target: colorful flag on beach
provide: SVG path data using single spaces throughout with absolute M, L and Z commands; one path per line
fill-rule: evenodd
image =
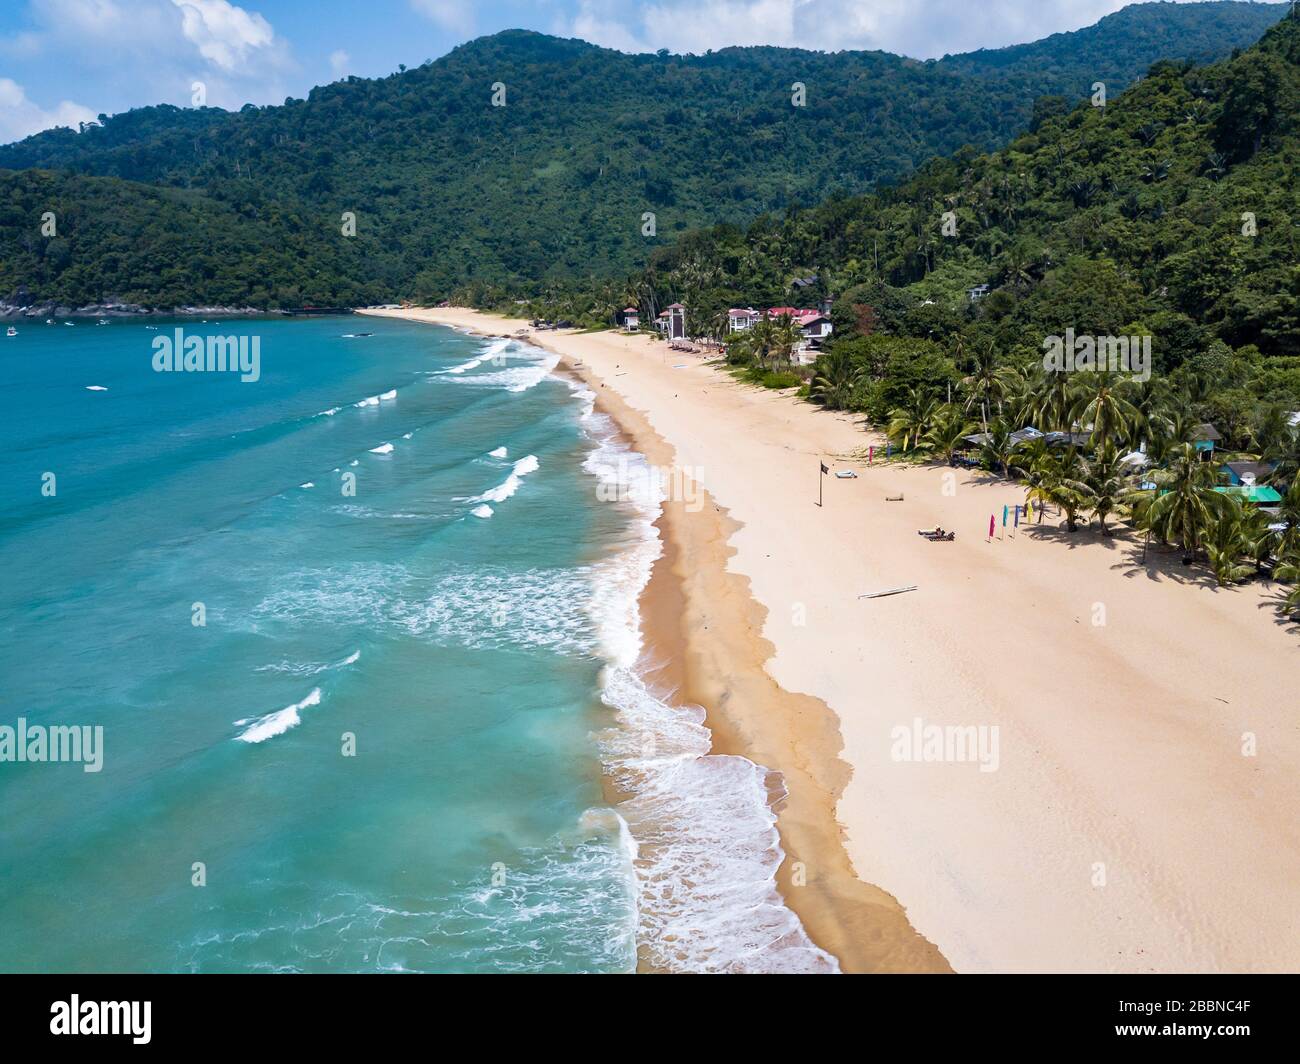
M 869 466 L 871 465 L 873 460 L 874 454 L 874 445 L 869 446 Z
M 829 473 L 829 467 L 824 463 L 820 463 L 820 471 L 823 476 Z
M 1016 504 L 1014 513 L 1014 517 L 1013 522 L 1015 528 L 1018 528 L 1018 525 L 1021 508 L 1019 504 Z
M 995 515 L 991 514 L 990 517 L 989 532 L 988 534 L 990 539 L 994 538 L 995 530 Z
M 1006 505 L 1004 505 L 1002 519 L 1002 525 L 1004 529 L 1007 523 L 1009 507 Z

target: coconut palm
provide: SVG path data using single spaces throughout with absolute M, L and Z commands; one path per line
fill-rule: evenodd
M 1098 520 L 1101 534 L 1108 537 L 1112 534 L 1106 526 L 1107 517 L 1121 509 L 1131 489 L 1127 469 L 1120 460 L 1117 450 L 1112 444 L 1107 446 L 1101 453 L 1084 461 L 1084 479 L 1089 497 L 1088 506 Z
M 1214 490 L 1218 481 L 1218 463 L 1204 460 L 1193 444 L 1185 442 L 1175 451 L 1168 467 L 1153 474 L 1155 485 L 1149 503 L 1142 511 L 1147 526 L 1160 534 L 1163 540 L 1179 542 L 1184 552 L 1184 560 L 1190 562 L 1202 547 L 1207 534 L 1222 515 L 1228 511 L 1233 501 L 1227 494 Z
M 1279 606 L 1280 611 L 1288 615 L 1300 614 L 1300 548 L 1283 555 L 1279 563 L 1275 568 L 1274 575 L 1277 579 L 1294 585 Z
M 1026 476 L 1029 483 L 1028 498 L 1043 505 L 1049 503 L 1056 506 L 1065 514 L 1067 532 L 1076 532 L 1078 527 L 1078 513 L 1090 504 L 1093 497 L 1086 480 L 1087 472 L 1086 464 L 1076 448 L 1072 446 L 1062 450 L 1052 449 L 1038 439 L 1030 446 L 1025 457 Z
M 1006 422 L 999 418 L 995 418 L 982 435 L 980 450 L 982 462 L 992 471 L 1001 472 L 1010 480 L 1013 475 L 1013 465 L 1015 458 L 1016 444 L 1011 438 L 1012 430 Z
M 863 377 L 863 369 L 844 351 L 831 351 L 821 356 L 817 361 L 810 387 L 810 397 L 830 409 L 846 409 L 850 407 L 855 392 Z
M 1044 431 L 1068 431 L 1071 426 L 1071 413 L 1077 404 L 1078 383 L 1071 374 L 1063 371 L 1045 371 L 1034 380 L 1031 404 L 1029 408 L 1030 420 Z
M 1245 507 L 1234 498 L 1225 495 L 1227 504 L 1208 530 L 1204 542 L 1205 550 L 1219 586 L 1223 587 L 1246 579 L 1253 572 L 1252 567 L 1243 561 L 1243 556 L 1254 551 L 1255 540 L 1252 536 L 1251 520 Z
M 917 445 L 928 428 L 932 417 L 937 408 L 935 400 L 927 400 L 920 390 L 914 387 L 908 390 L 907 398 L 904 404 L 891 410 L 889 414 L 890 419 L 887 429 L 887 436 L 892 441 L 901 441 L 901 450 L 906 453 L 911 446 Z
M 923 442 L 947 463 L 951 463 L 953 455 L 966 436 L 972 433 L 974 426 L 967 421 L 960 407 L 952 403 L 944 403 L 937 408 L 923 437 Z
M 995 345 L 990 341 L 975 357 L 975 364 L 971 373 L 961 380 L 967 394 L 966 408 L 968 412 L 974 406 L 980 411 L 981 425 L 986 434 L 989 430 L 987 412 L 991 401 L 995 401 L 1001 396 L 1003 388 L 1003 379 L 998 370 Z
M 1091 443 L 1097 450 L 1126 442 L 1131 438 L 1133 427 L 1141 422 L 1141 414 L 1129 398 L 1132 388 L 1131 380 L 1110 372 L 1093 372 L 1082 376 L 1079 386 L 1080 395 L 1074 417 L 1080 424 L 1092 426 Z

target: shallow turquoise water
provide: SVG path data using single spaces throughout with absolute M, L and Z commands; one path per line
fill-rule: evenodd
M 582 426 L 583 403 L 536 349 L 383 319 L 186 321 L 186 333 L 259 336 L 262 378 L 153 372 L 150 343 L 177 323 L 21 324 L 17 338 L 0 338 L 0 573 L 0 722 L 104 726 L 104 770 L 87 774 L 79 764 L 0 764 L 0 970 L 492 970 L 625 971 L 634 967 L 635 881 L 626 833 L 604 807 L 596 732 L 610 723 L 597 688 L 604 659 L 592 588 L 643 530 L 623 507 L 599 504 L 583 464 L 596 445 Z M 56 474 L 56 495 L 41 495 L 43 473 Z M 192 885 L 200 861 L 207 885 Z

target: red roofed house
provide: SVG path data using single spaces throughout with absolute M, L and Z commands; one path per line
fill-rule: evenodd
M 623 310 L 623 328 L 630 330 L 636 330 L 639 326 L 639 314 L 636 308 L 630 307 Z

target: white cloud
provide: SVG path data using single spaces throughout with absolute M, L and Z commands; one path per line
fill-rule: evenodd
M 350 56 L 345 50 L 339 49 L 331 53 L 329 57 L 329 62 L 332 73 L 337 78 L 344 76 L 348 69 L 350 62 Z
M 0 47 L 17 64 L 67 64 L 83 84 L 95 86 L 100 110 L 110 112 L 157 101 L 189 106 L 193 82 L 204 83 L 207 104 L 235 109 L 246 103 L 279 103 L 289 94 L 287 80 L 298 71 L 288 47 L 263 15 L 225 0 L 31 0 L 30 26 Z M 52 121 L 60 115 L 57 110 L 49 112 Z
M 670 0 L 579 0 L 578 10 L 564 28 L 566 32 L 598 44 L 627 51 L 648 51 L 666 48 L 676 53 L 699 52 L 735 45 L 763 44 L 824 50 L 881 49 L 919 58 L 1027 42 L 1058 32 L 1081 28 L 1124 6 L 1129 0 L 959 0 L 870 0 Z
M 468 35 L 472 33 L 475 22 L 473 9 L 467 0 L 410 0 L 410 6 L 418 13 L 430 19 L 443 29 Z
M 67 126 L 76 129 L 81 122 L 93 121 L 96 116 L 89 108 L 68 100 L 61 101 L 51 110 L 46 110 L 27 98 L 24 88 L 9 78 L 0 77 L 0 144 L 22 139 L 41 130 L 62 126 Z
M 258 50 L 269 50 L 276 45 L 274 32 L 269 22 L 260 14 L 251 13 L 224 0 L 171 0 L 182 14 L 182 31 L 186 39 L 195 45 L 202 56 L 226 72 L 242 69 L 253 55 L 265 54 Z

